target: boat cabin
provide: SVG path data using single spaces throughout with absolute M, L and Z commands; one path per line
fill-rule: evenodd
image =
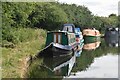
M 56 43 L 63 45 L 73 45 L 76 41 L 74 31 L 75 33 L 75 26 L 72 24 L 64 24 L 63 27 L 62 31 L 52 31 L 47 33 L 46 46 L 50 44 L 51 42 Z
M 71 33 L 75 33 L 75 25 L 73 24 L 64 24 L 63 26 L 63 30 L 61 31 L 66 31 Z

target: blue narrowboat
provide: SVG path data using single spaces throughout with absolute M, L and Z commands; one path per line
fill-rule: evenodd
M 80 30 L 80 28 L 75 28 L 75 30 L 76 42 L 81 43 L 85 42 L 84 41 L 82 33 Z

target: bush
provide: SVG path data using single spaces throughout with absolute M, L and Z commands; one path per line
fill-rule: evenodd
M 19 42 L 24 42 L 36 39 L 40 37 L 40 36 L 45 37 L 46 37 L 46 31 L 42 29 L 38 29 L 26 28 L 11 28 L 9 32 L 9 35 L 7 31 L 4 35 L 6 34 L 6 36 L 3 36 L 3 39 L 5 39 L 7 42 L 8 44 L 8 42 L 12 42 L 14 44 L 21 43 Z M 4 42 L 2 42 L 2 46 L 4 43 Z M 5 40 L 3 40 L 3 41 L 4 41 Z M 6 44 L 6 43 L 5 43 L 5 44 Z

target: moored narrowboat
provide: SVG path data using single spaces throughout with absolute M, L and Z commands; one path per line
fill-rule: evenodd
M 116 47 L 120 46 L 119 41 L 119 37 L 120 33 L 119 32 L 119 28 L 115 28 L 109 27 L 111 28 L 106 28 L 105 33 L 105 38 L 106 44 L 110 47 Z
M 80 28 L 75 28 L 75 30 L 76 42 L 81 43 L 85 42 L 84 41 L 82 33 L 80 30 Z
M 83 35 L 85 42 L 87 41 L 90 42 L 88 41 L 92 42 L 90 41 L 96 41 L 100 40 L 100 36 L 101 36 L 100 32 L 94 28 L 90 28 L 88 29 L 84 29 L 83 31 Z
M 73 54 L 75 50 L 77 50 L 78 43 L 76 43 L 75 30 L 75 26 L 72 24 L 64 24 L 63 26 L 63 30 L 61 31 L 52 31 L 47 33 L 46 43 L 46 47 L 42 50 L 42 54 L 52 55 L 53 56 L 57 56 L 64 55 Z
M 78 43 L 79 43 L 77 51 L 75 53 L 76 57 L 80 57 L 81 53 L 82 53 L 82 49 L 84 44 L 84 41 L 82 33 L 80 29 L 81 28 L 75 28 L 76 41 Z

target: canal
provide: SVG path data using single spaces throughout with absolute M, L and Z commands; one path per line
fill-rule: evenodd
M 116 44 L 110 43 L 109 39 L 107 39 L 101 38 L 101 40 L 96 42 L 90 43 L 84 43 L 80 50 L 81 51 L 76 52 L 72 55 L 66 55 L 55 57 L 51 57 L 47 56 L 47 57 L 40 56 L 40 57 L 33 60 L 32 63 L 28 69 L 27 76 L 30 78 L 61 78 L 59 79 L 68 78 L 118 78 L 118 48 L 118 43 Z M 112 40 L 114 40 L 113 38 Z

